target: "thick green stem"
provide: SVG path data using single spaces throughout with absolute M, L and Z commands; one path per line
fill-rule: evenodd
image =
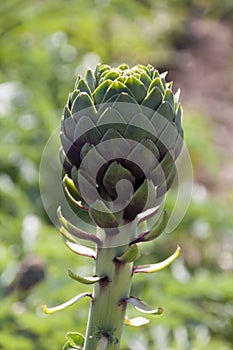
M 133 263 L 122 263 L 116 260 L 116 257 L 124 253 L 128 246 L 128 245 L 124 246 L 107 248 L 97 248 L 97 254 L 95 274 L 98 276 L 106 275 L 106 279 L 95 284 L 92 303 L 90 310 L 84 350 L 96 350 L 99 339 L 103 336 L 108 337 L 108 345 L 106 350 L 118 350 L 120 345 L 120 341 L 126 308 L 126 304 L 125 299 L 129 297 L 130 288 L 132 273 Z

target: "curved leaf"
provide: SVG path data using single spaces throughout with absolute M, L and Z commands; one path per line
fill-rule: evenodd
M 73 203 L 79 207 L 84 210 L 88 210 L 88 206 L 85 202 L 85 204 L 83 204 L 84 201 L 74 184 L 74 183 L 66 174 L 65 177 L 63 179 L 63 183 L 64 189 L 68 197 Z
M 145 87 L 143 83 L 138 79 L 134 76 L 129 76 L 125 81 L 125 85 L 130 91 L 133 95 L 138 103 L 140 104 L 146 96 L 147 92 Z
M 67 332 L 66 337 L 67 340 L 70 345 L 76 349 L 82 349 L 84 345 L 85 340 L 84 336 L 81 333 L 77 332 Z
M 154 112 L 159 106 L 162 102 L 163 98 L 163 96 L 159 88 L 158 87 L 154 87 L 148 94 L 145 98 L 142 104 L 143 108 L 143 112 L 150 117 L 152 117 L 152 116 Z
M 122 92 L 130 93 L 130 92 L 126 86 L 125 84 L 124 84 L 119 81 L 115 80 L 116 81 L 111 81 L 111 84 L 107 90 L 105 95 L 102 101 L 102 102 L 106 102 L 108 100 L 113 96 L 117 94 L 117 95 L 121 93 Z
M 109 228 L 118 227 L 118 222 L 116 217 L 107 207 L 101 200 L 97 200 L 90 208 L 89 211 L 90 216 L 92 219 L 99 227 L 104 228 Z M 98 240 L 100 239 L 96 237 Z
M 128 326 L 139 327 L 143 325 L 148 324 L 150 321 L 147 319 L 143 317 L 137 317 L 130 319 L 126 316 L 125 315 L 124 324 Z
M 69 235 L 68 230 L 67 232 L 63 226 L 60 231 L 63 236 L 63 239 L 67 247 L 73 252 L 79 255 L 94 258 L 92 259 L 96 259 L 96 253 L 92 248 L 86 247 L 78 243 L 76 240 L 72 241 L 71 241 L 69 236 L 68 235 L 69 239 L 67 239 L 67 234 Z
M 108 79 L 108 80 L 103 81 L 95 90 L 93 94 L 94 100 L 95 100 L 95 104 L 97 105 L 101 104 L 106 93 L 106 92 L 111 84 L 112 84 L 112 80 Z
M 89 293 L 81 293 L 68 301 L 55 307 L 49 308 L 48 308 L 46 304 L 43 304 L 42 308 L 44 313 L 47 314 L 51 314 L 64 309 L 72 305 L 81 299 L 87 296 L 91 298 L 92 298 L 92 295 Z
M 61 207 L 59 207 L 57 211 L 57 214 L 60 222 L 68 232 L 76 237 L 84 240 L 88 240 L 94 242 L 99 245 L 101 245 L 102 242 L 101 241 L 97 236 L 93 235 L 81 230 L 72 224 L 64 218 L 61 211 Z
M 69 269 L 68 270 L 68 275 L 73 279 L 81 283 L 86 284 L 93 284 L 107 278 L 106 276 L 93 276 L 83 277 L 78 275 L 74 273 Z
M 131 172 L 116 161 L 114 161 L 109 165 L 107 170 L 104 175 L 102 180 L 104 186 L 107 191 L 114 198 L 118 197 L 117 196 L 117 185 L 119 181 L 123 179 L 126 180 L 131 183 L 132 186 L 136 185 L 135 184 L 135 179 Z
M 148 89 L 149 93 L 154 87 L 157 87 L 163 95 L 164 93 L 164 87 L 160 78 L 161 77 L 155 77 L 152 81 Z
M 91 90 L 90 89 L 86 81 L 81 77 L 80 78 L 77 83 L 76 86 L 76 87 L 81 93 L 84 92 L 91 96 L 92 96 Z
M 96 109 L 90 96 L 87 92 L 80 92 L 74 101 L 71 108 L 71 111 L 75 120 L 78 120 L 78 116 L 79 112 L 83 112 L 91 118 L 94 119 L 96 115 Z
M 130 243 L 132 244 L 142 242 L 147 242 L 153 240 L 162 234 L 164 230 L 166 227 L 169 217 L 167 211 L 163 211 L 159 219 L 158 223 L 154 226 L 153 225 L 152 229 L 144 233 L 141 233 L 135 240 Z
M 91 91 L 93 92 L 95 88 L 96 82 L 96 80 L 92 70 L 90 69 L 88 69 L 86 73 L 86 77 L 87 83 Z
M 128 298 L 127 297 L 126 301 L 129 305 L 130 304 L 138 310 L 144 313 L 158 315 L 162 314 L 163 310 L 161 307 L 159 307 L 155 309 L 145 303 L 138 298 L 132 296 Z
M 117 260 L 123 263 L 127 263 L 135 261 L 139 256 L 138 247 L 136 244 L 134 244 L 130 246 L 129 249 L 120 256 L 115 258 L 117 259 Z
M 139 266 L 134 267 L 133 272 L 136 273 L 153 273 L 162 270 L 171 264 L 180 254 L 181 250 L 180 246 L 178 246 L 175 252 L 169 257 L 163 261 L 158 263 L 145 265 Z
M 60 229 L 60 232 L 62 236 L 63 240 L 65 240 L 65 242 L 67 245 L 66 241 L 67 242 L 74 244 L 78 243 L 75 237 L 62 226 Z

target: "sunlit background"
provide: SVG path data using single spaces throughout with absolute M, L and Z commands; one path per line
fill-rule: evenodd
M 181 86 L 184 111 L 185 141 L 189 149 L 193 164 L 195 181 L 192 202 L 184 219 L 172 234 L 166 234 L 152 243 L 144 245 L 139 263 L 157 262 L 169 256 L 179 243 L 182 248 L 182 255 L 171 267 L 155 275 L 138 275 L 134 278 L 132 294 L 138 296 L 151 305 L 164 307 L 165 313 L 161 316 L 149 316 L 151 323 L 137 330 L 125 327 L 121 350 L 233 350 L 233 141 L 233 5 L 232 0 L 114 0 L 80 0 L 54 1 L 10 0 L 0 2 L 0 207 L 0 350 L 56 350 L 62 348 L 67 330 L 85 332 L 89 301 L 85 300 L 56 315 L 44 316 L 40 306 L 45 302 L 52 306 L 63 302 L 77 294 L 91 289 L 69 279 L 67 272 L 68 266 L 81 275 L 92 274 L 93 263 L 86 258 L 75 257 L 64 245 L 58 231 L 49 220 L 40 200 L 38 175 L 41 155 L 48 138 L 59 123 L 68 92 L 72 90 L 77 75 L 83 73 L 88 66 L 93 67 L 99 62 L 115 65 L 125 62 L 130 65 L 150 63 L 161 71 L 169 71 L 168 78 L 174 81 L 175 90 Z M 129 308 L 129 316 L 139 315 Z

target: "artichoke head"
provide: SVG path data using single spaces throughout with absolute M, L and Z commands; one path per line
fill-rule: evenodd
M 183 132 L 181 127 L 182 109 L 178 101 L 179 93 L 174 94 L 172 90 L 172 82 L 165 82 L 166 73 L 161 74 L 151 65 L 144 66 L 140 65 L 130 68 L 125 64 L 115 68 L 100 63 L 94 70 L 88 69 L 84 79 L 80 75 L 76 82 L 74 91 L 70 93 L 63 113 L 61 127 L 61 158 L 65 177 L 64 184 L 67 192 L 75 204 L 87 212 L 91 219 L 98 226 L 103 228 L 116 227 L 132 221 L 140 213 L 160 205 L 176 174 L 175 161 L 181 150 L 182 146 Z

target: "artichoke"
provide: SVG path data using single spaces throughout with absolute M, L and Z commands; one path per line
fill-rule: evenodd
M 78 77 L 74 91 L 70 94 L 62 117 L 60 138 L 62 144 L 60 155 L 63 168 L 63 184 L 68 203 L 62 203 L 72 219 L 78 219 L 77 226 L 66 219 L 59 206 L 57 215 L 61 224 L 60 232 L 68 248 L 76 254 L 89 257 L 95 260 L 94 276 L 81 277 L 69 270 L 69 276 L 79 282 L 86 284 L 94 284 L 93 294 L 83 292 L 65 303 L 53 308 L 48 308 L 45 304 L 42 309 L 47 313 L 53 313 L 71 305 L 87 295 L 92 298 L 85 339 L 79 334 L 74 336 L 85 350 L 102 349 L 119 349 L 123 323 L 137 326 L 149 321 L 138 322 L 138 318 L 130 320 L 125 316 L 128 303 L 142 312 L 158 315 L 162 312 L 161 308 L 152 308 L 130 293 L 131 279 L 135 273 L 151 273 L 156 272 L 169 265 L 179 254 L 180 248 L 171 256 L 162 262 L 143 266 L 135 266 L 134 262 L 139 257 L 139 245 L 157 238 L 165 229 L 168 219 L 167 211 L 162 210 L 161 204 L 176 175 L 176 160 L 181 151 L 183 143 L 183 131 L 181 126 L 182 110 L 179 100 L 179 91 L 174 94 L 172 90 L 172 82 L 166 82 L 166 73 L 161 74 L 151 65 L 140 65 L 130 68 L 125 64 L 115 68 L 100 63 L 94 70 L 88 69 L 84 78 Z M 69 337 L 64 348 L 75 345 L 73 339 Z M 83 240 L 92 243 L 91 248 L 81 244 Z M 151 225 L 150 217 L 159 219 Z M 70 205 L 76 215 L 70 214 Z M 85 222 L 80 224 L 79 218 Z
M 64 181 L 69 198 L 89 215 L 96 225 L 103 228 L 115 228 L 133 221 L 137 215 L 151 208 L 159 207 L 176 174 L 175 161 L 182 148 L 183 131 L 181 127 L 182 108 L 179 102 L 179 90 L 175 95 L 172 90 L 172 82 L 166 82 L 166 73 L 161 74 L 151 65 L 138 65 L 132 68 L 125 64 L 115 68 L 99 63 L 94 70 L 88 69 L 85 78 L 79 76 L 76 82 L 74 91 L 70 93 L 63 113 L 61 127 L 61 159 L 65 176 Z

